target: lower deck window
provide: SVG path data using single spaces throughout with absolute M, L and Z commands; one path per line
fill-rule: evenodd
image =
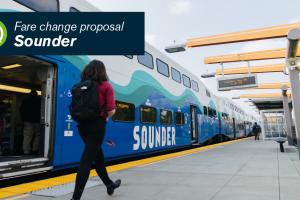
M 207 116 L 208 115 L 208 111 L 206 106 L 203 107 L 204 112 L 205 113 L 203 114 Z
M 184 114 L 181 112 L 175 112 L 175 124 L 178 125 L 183 125 L 185 123 Z
M 166 125 L 171 125 L 172 123 L 172 112 L 168 110 L 161 109 L 160 112 L 160 123 Z
M 140 116 L 141 122 L 146 123 L 156 123 L 156 109 L 152 107 L 148 106 L 141 106 L 140 111 Z
M 135 121 L 135 108 L 134 104 L 118 101 L 116 101 L 116 113 L 112 116 L 113 121 L 120 121 L 127 122 L 131 122 Z

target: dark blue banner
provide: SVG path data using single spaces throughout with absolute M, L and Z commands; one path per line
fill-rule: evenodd
M 0 55 L 22 55 L 27 54 L 64 55 L 137 55 L 144 54 L 144 12 L 69 12 L 55 13 L 19 12 L 4 12 L 0 14 Z

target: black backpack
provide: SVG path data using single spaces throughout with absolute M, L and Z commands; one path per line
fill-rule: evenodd
M 73 86 L 71 91 L 72 95 L 72 101 L 69 107 L 69 110 L 72 117 L 76 122 L 80 122 L 87 121 L 99 118 L 101 109 L 100 106 L 98 88 L 98 83 L 94 81 L 90 80 L 86 80 L 86 81 L 81 82 Z

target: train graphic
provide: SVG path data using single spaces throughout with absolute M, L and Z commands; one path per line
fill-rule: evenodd
M 203 145 L 248 136 L 255 118 L 249 115 L 230 100 L 226 98 L 217 97 L 200 81 L 198 77 L 166 56 L 146 42 L 144 55 L 104 56 L 72 56 L 62 55 L 58 56 L 36 55 L 0 56 L 0 145 L 0 178 L 7 178 L 51 170 L 57 170 L 77 166 L 83 149 L 83 144 L 77 131 L 76 123 L 71 118 L 68 109 L 71 99 L 71 87 L 79 81 L 81 71 L 90 60 L 97 59 L 103 61 L 115 92 L 116 104 L 116 113 L 108 122 L 106 135 L 103 146 L 106 160 L 114 160 L 123 158 L 132 157 L 196 145 Z M 41 125 L 39 151 L 36 155 L 22 155 L 23 126 L 20 117 L 20 106 L 22 101 L 31 89 L 35 89 L 41 97 Z M 59 0 L 40 1 L 35 0 L 3 0 L 0 6 L 0 12 L 75 12 L 100 11 L 85 1 Z

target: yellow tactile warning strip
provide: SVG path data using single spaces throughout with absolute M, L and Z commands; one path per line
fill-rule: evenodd
M 16 197 L 10 199 L 17 199 L 19 198 L 14 196 L 22 195 L 20 198 L 25 194 L 34 191 L 43 189 L 68 183 L 75 181 L 76 173 L 71 174 L 58 177 L 32 182 L 4 188 L 0 189 L 0 198 Z M 135 167 L 149 164 L 169 159 L 178 157 L 195 153 L 215 148 L 223 145 L 230 144 L 243 140 L 248 139 L 248 138 L 241 139 L 225 142 L 207 146 L 191 149 L 159 156 L 129 162 L 115 165 L 107 167 L 109 173 L 126 169 Z M 90 174 L 91 177 L 97 176 L 96 170 L 92 170 Z

